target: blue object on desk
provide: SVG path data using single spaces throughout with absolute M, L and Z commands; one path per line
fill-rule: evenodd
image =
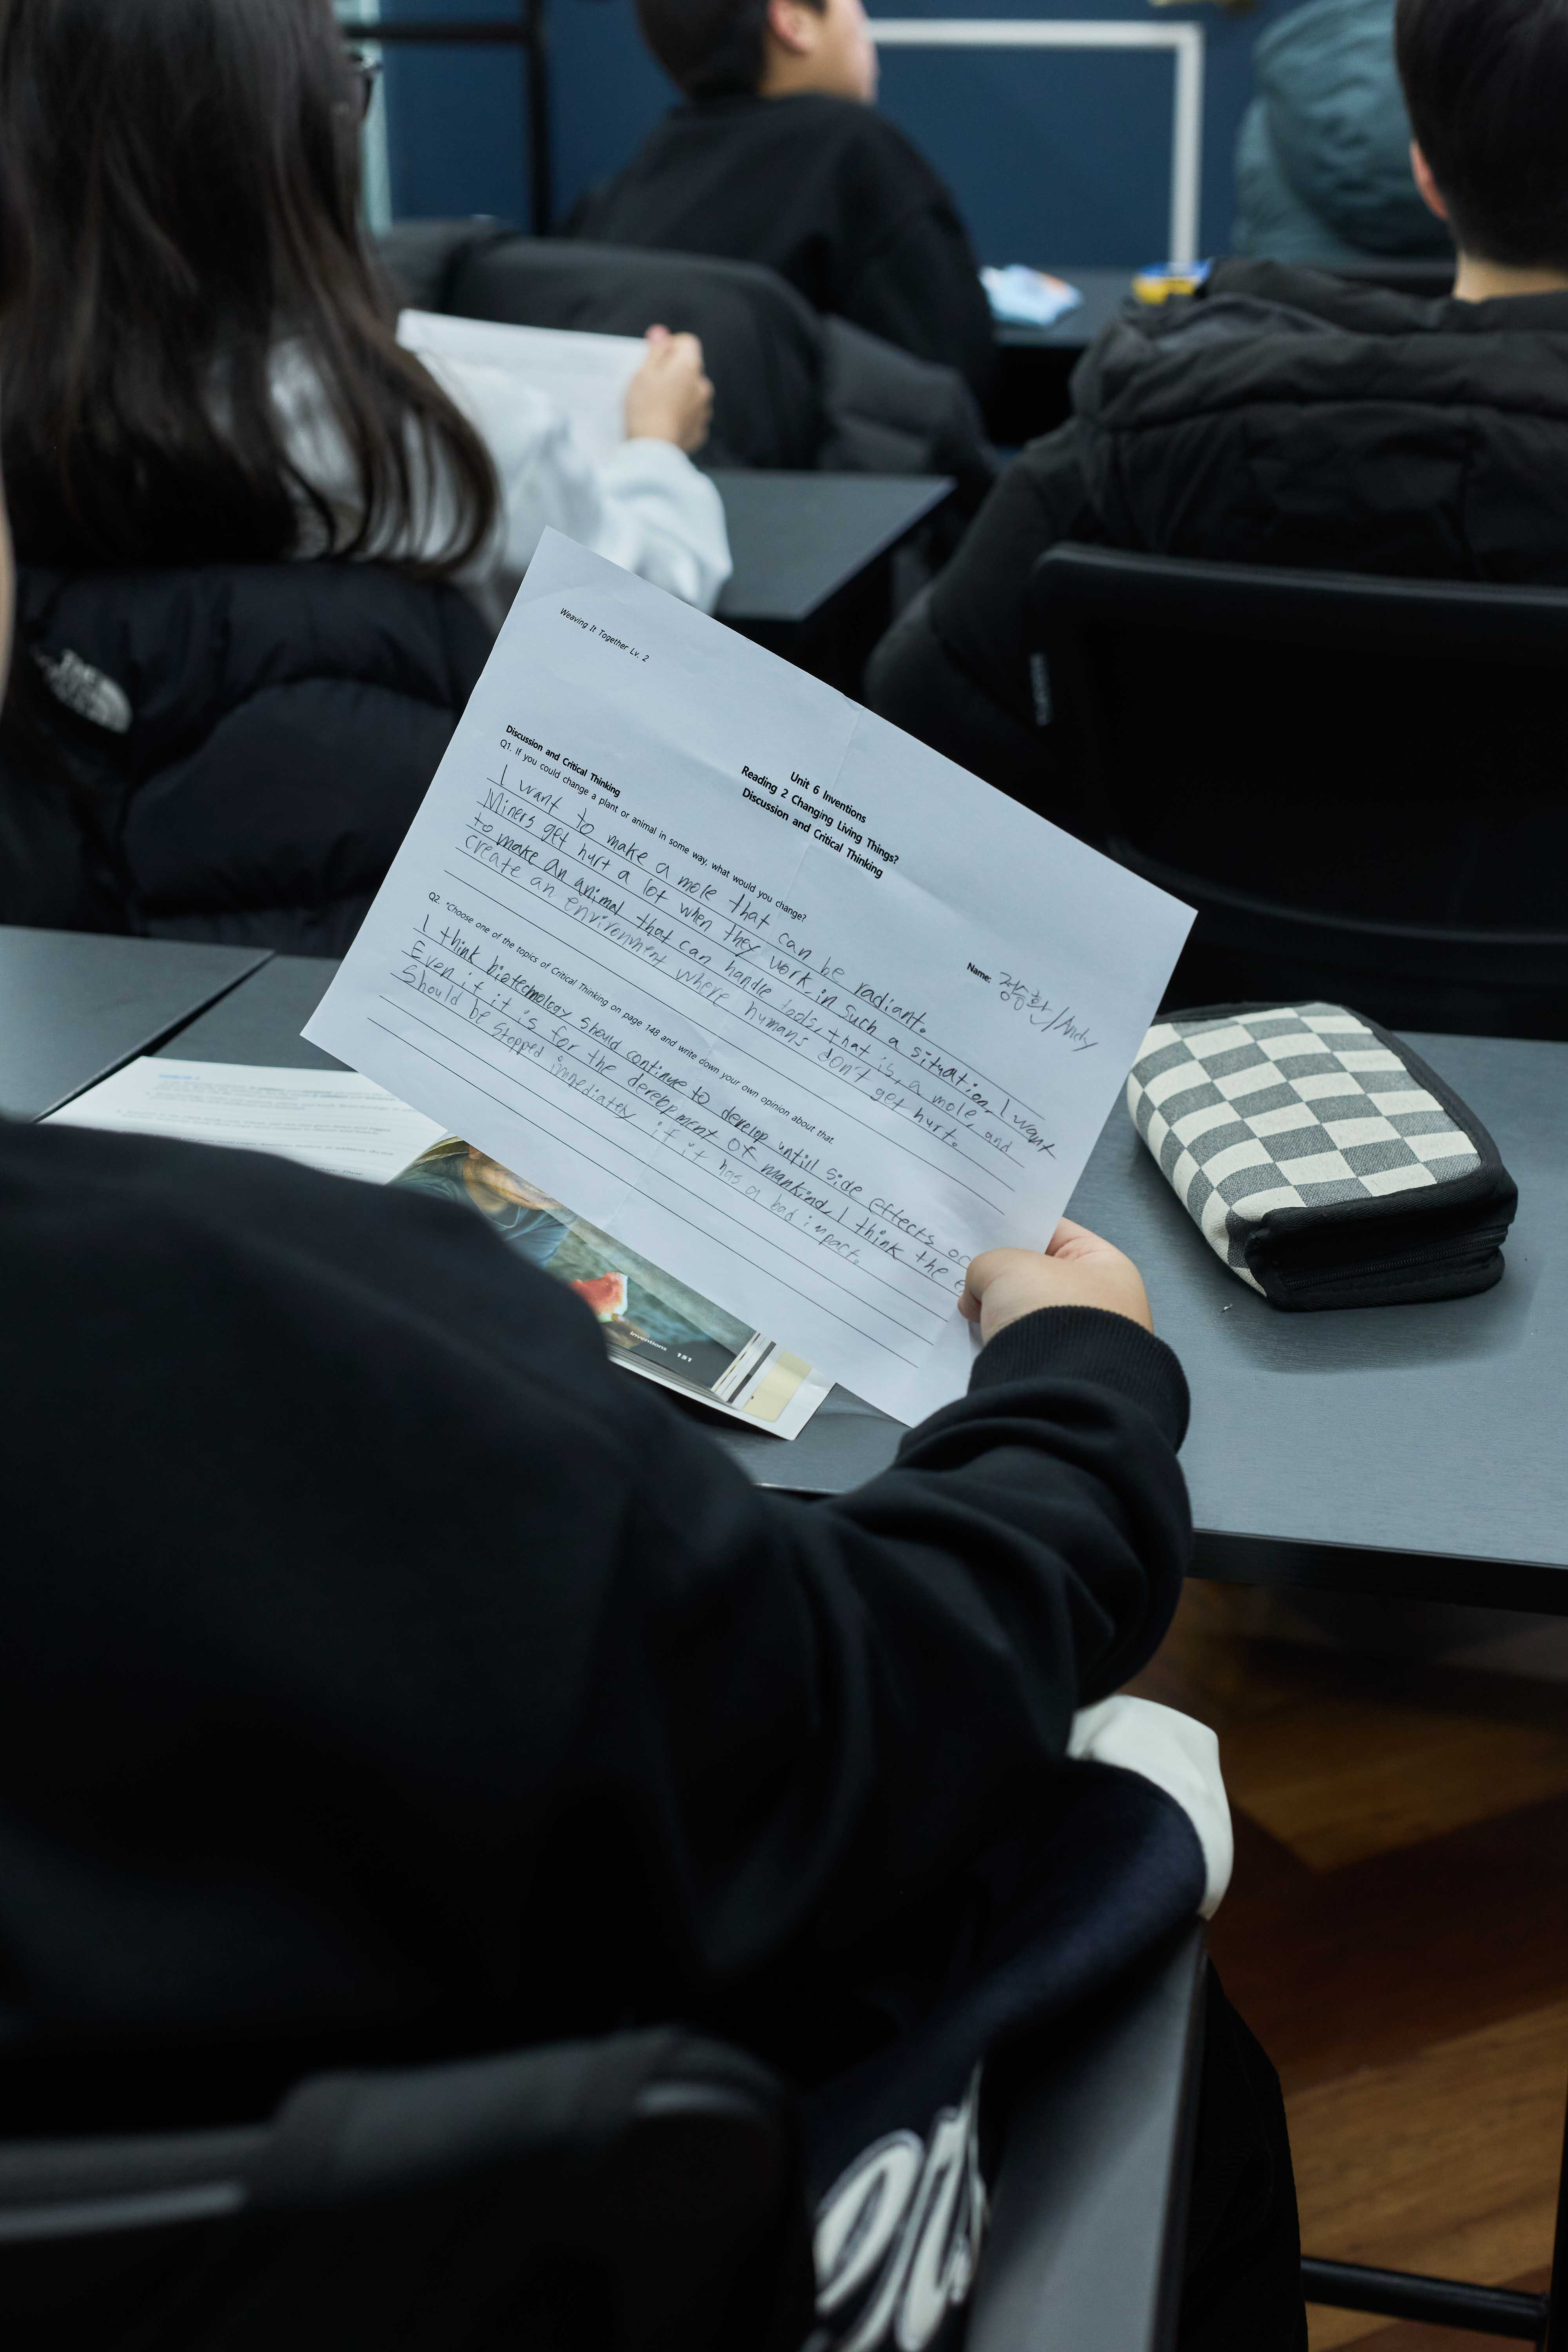
M 1083 295 L 1078 287 L 1024 264 L 983 268 L 980 275 L 994 319 L 1001 324 L 1048 328 L 1082 304 Z

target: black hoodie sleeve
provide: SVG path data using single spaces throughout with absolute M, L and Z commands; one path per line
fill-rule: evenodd
M 16 2011 L 88 2030 L 240 2033 L 264 2011 L 274 2032 L 356 2021 L 468 2042 L 702 2011 L 717 1989 L 804 1955 L 818 1969 L 973 1856 L 1058 1770 L 1071 1714 L 1145 1661 L 1171 1617 L 1188 1551 L 1188 1507 L 1174 1454 L 1187 1411 L 1182 1372 L 1165 1347 L 1123 1318 L 1077 1308 L 1032 1315 L 979 1355 L 969 1394 L 908 1435 L 894 1467 L 853 1495 L 814 1504 L 757 1490 L 692 1422 L 607 1360 L 593 1318 L 563 1286 L 516 1260 L 466 1211 L 235 1153 L 67 1130 L 0 1129 L 0 1377 L 6 1393 L 7 1568 L 0 1578 L 0 1940 Z

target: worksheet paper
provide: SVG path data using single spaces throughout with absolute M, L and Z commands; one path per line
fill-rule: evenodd
M 1146 1031 L 1191 921 L 1191 912 L 824 685 L 555 532 L 547 531 L 425 801 L 348 956 L 304 1034 L 726 1307 L 892 1414 L 913 1420 L 963 1390 L 972 1346 L 957 1307 L 970 1256 L 1005 1241 L 1041 1247 L 1049 1238 Z
M 47 1123 L 152 1134 L 275 1152 L 326 1171 L 384 1183 L 396 1176 L 442 1133 L 437 1124 L 357 1073 L 209 1063 L 144 1055 L 91 1087 L 53 1114 Z
M 409 310 L 399 314 L 398 341 L 421 356 L 446 357 L 500 369 L 554 402 L 569 417 L 574 437 L 585 456 L 596 465 L 608 458 L 626 439 L 625 400 L 628 383 L 647 354 L 644 339 L 573 331 L 542 329 Z

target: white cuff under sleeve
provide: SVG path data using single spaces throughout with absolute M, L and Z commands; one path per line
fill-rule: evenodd
M 1079 1711 L 1073 1717 L 1067 1752 L 1074 1759 L 1086 1758 L 1136 1772 L 1164 1790 L 1185 1812 L 1198 1838 L 1205 1864 L 1205 1888 L 1199 1913 L 1206 1919 L 1214 1916 L 1229 1885 L 1234 1861 L 1234 1842 L 1229 1806 L 1221 1773 L 1217 1738 L 1212 1729 L 1180 1712 L 1135 1696 L 1121 1694 Z

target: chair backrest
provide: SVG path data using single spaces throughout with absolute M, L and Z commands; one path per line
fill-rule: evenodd
M 1063 544 L 1040 558 L 1033 578 L 1035 631 L 1050 704 L 1052 745 L 1077 803 L 1062 814 L 1087 837 L 1200 909 L 1171 1003 L 1326 995 L 1399 1025 L 1487 1034 L 1568 1036 L 1568 593 L 1233 565 Z
M 712 428 L 699 462 L 710 468 L 952 474 L 964 511 L 975 509 L 995 479 L 996 465 L 973 394 L 957 370 L 921 360 L 841 319 L 821 316 L 784 280 L 764 267 L 711 257 L 521 236 L 500 223 L 482 218 L 400 222 L 380 238 L 380 256 L 399 300 L 408 306 L 537 327 L 638 334 L 656 322 L 698 333 L 716 394 Z
M 68 2342 L 112 2352 L 268 2352 L 292 2344 L 374 2347 L 381 2352 L 795 2352 L 811 2324 L 811 2268 L 795 2115 L 784 2090 L 752 2060 L 677 2031 L 658 2031 L 441 2066 L 316 2077 L 293 2093 L 269 2125 L 142 2138 L 0 2146 L 0 2300 L 7 2352 L 56 2352 Z
M 700 335 L 715 394 L 712 428 L 702 461 L 716 467 L 815 468 L 826 435 L 822 324 L 810 306 L 773 271 L 745 262 L 521 236 L 484 223 L 401 223 L 381 240 L 381 257 L 404 300 L 470 317 L 537 327 L 637 335 L 656 322 Z

